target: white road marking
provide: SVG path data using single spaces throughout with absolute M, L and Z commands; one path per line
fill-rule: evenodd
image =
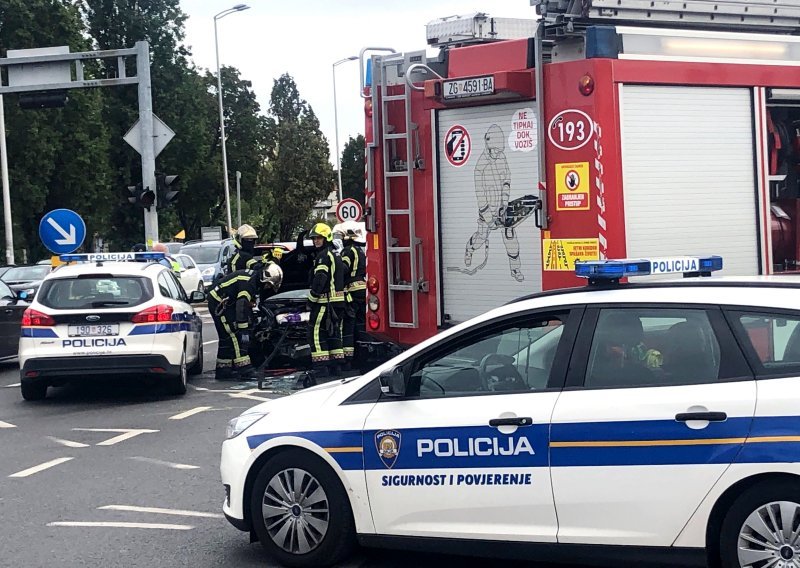
M 195 527 L 189 525 L 148 523 L 118 522 L 91 522 L 66 521 L 62 522 L 52 522 L 47 524 L 48 527 L 92 527 L 115 528 L 155 529 L 168 530 L 190 530 Z
M 71 457 L 66 457 L 64 458 L 59 458 L 21 471 L 7 476 L 10 478 L 22 478 L 27 477 L 74 459 Z
M 191 384 L 187 385 L 198 391 L 209 391 L 209 389 L 204 387 L 199 387 Z
M 271 400 L 263 397 L 255 396 L 251 393 L 259 392 L 263 392 L 256 388 L 250 390 L 234 392 L 228 392 L 228 395 L 233 398 L 243 398 L 265 402 Z
M 87 428 L 73 428 L 72 431 L 104 432 L 122 433 L 118 436 L 116 436 L 101 442 L 95 445 L 102 446 L 110 446 L 142 434 L 149 433 L 156 433 L 160 430 L 142 429 L 109 429 Z
M 89 445 L 83 443 L 71 441 L 50 436 L 48 436 L 47 439 L 65 446 L 73 448 L 82 448 L 89 447 Z
M 192 465 L 169 462 L 151 458 L 137 456 L 129 458 L 133 460 L 166 466 L 175 469 L 187 470 L 194 469 L 198 469 L 201 467 Z
M 219 343 L 219 340 L 211 340 L 203 343 L 204 346 L 213 344 L 218 343 Z
M 22 384 L 20 383 L 15 383 L 13 384 L 5 385 L 4 388 L 13 388 L 18 387 Z
M 223 518 L 223 514 L 173 509 L 146 507 L 123 505 L 109 505 L 98 507 L 98 510 L 110 510 L 132 512 L 137 512 L 159 514 L 181 516 L 207 518 Z
M 201 314 L 200 317 L 206 319 L 213 319 L 213 316 L 209 313 L 207 314 Z
M 200 406 L 175 415 L 168 418 L 171 420 L 181 420 L 192 416 L 199 413 L 210 410 L 214 407 L 208 406 Z
M 0 421 L 0 428 L 16 428 L 16 426 L 12 424 L 2 421 Z

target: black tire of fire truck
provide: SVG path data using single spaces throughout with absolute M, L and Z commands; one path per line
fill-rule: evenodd
M 749 516 L 769 503 L 784 502 L 798 504 L 800 493 L 800 481 L 784 479 L 780 480 L 771 479 L 755 484 L 740 495 L 730 508 L 724 519 L 720 532 L 720 556 L 722 568 L 740 568 L 739 551 L 739 539 L 745 523 Z M 776 551 L 779 561 L 781 551 L 780 546 Z M 792 554 L 797 555 L 796 543 Z M 758 546 L 759 551 L 766 548 Z
M 299 449 L 288 449 L 277 454 L 265 463 L 256 477 L 250 497 L 250 509 L 253 529 L 266 552 L 283 565 L 303 568 L 331 566 L 349 556 L 356 546 L 355 524 L 349 500 L 340 480 L 331 468 L 320 458 L 305 450 Z M 316 480 L 327 498 L 328 504 L 327 530 L 317 547 L 304 554 L 291 553 L 278 546 L 269 534 L 264 519 L 262 505 L 269 482 L 280 472 L 293 469 L 305 471 Z
M 37 401 L 45 399 L 46 397 L 48 387 L 47 383 L 36 381 L 24 380 L 26 379 L 22 377 L 20 386 L 23 399 L 27 401 Z

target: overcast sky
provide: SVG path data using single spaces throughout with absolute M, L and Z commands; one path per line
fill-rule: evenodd
M 252 7 L 248 10 L 227 16 L 218 22 L 221 65 L 231 65 L 240 69 L 244 78 L 251 81 L 262 108 L 266 111 L 274 79 L 287 72 L 293 76 L 303 97 L 309 102 L 320 120 L 322 129 L 331 149 L 331 160 L 335 165 L 335 141 L 332 64 L 339 59 L 358 54 L 364 46 L 390 47 L 400 52 L 426 49 L 425 23 L 440 17 L 483 11 L 494 17 L 535 18 L 535 11 L 528 0 L 396 0 L 392 2 L 385 0 L 244 0 Z M 181 0 L 182 8 L 188 15 L 186 44 L 190 45 L 196 65 L 215 71 L 213 15 L 234 5 L 241 0 Z M 358 61 L 336 66 L 340 151 L 349 137 L 363 132 L 363 105 L 358 90 Z M 236 136 L 235 132 L 227 132 L 228 136 Z

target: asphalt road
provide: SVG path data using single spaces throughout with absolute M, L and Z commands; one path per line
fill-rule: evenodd
M 219 452 L 227 421 L 245 409 L 274 396 L 256 390 L 253 384 L 221 383 L 213 381 L 213 363 L 216 346 L 213 326 L 208 318 L 204 327 L 206 372 L 192 381 L 187 395 L 174 398 L 148 386 L 106 378 L 90 383 L 50 390 L 44 402 L 24 403 L 19 392 L 17 364 L 0 364 L 0 567 L 92 566 L 115 567 L 273 567 L 258 544 L 250 544 L 248 536 L 231 527 L 220 513 L 224 495 L 219 476 Z M 363 551 L 343 566 L 364 568 L 466 566 L 493 566 L 498 562 L 388 551 Z M 513 564 L 528 567 L 547 565 Z

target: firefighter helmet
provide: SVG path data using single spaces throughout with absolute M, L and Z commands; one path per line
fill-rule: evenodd
M 261 285 L 266 289 L 270 289 L 274 292 L 277 292 L 280 288 L 283 278 L 283 271 L 275 262 L 269 262 L 261 268 L 260 279 Z
M 341 224 L 345 237 L 345 239 L 354 241 L 362 244 L 365 243 L 365 235 L 363 225 L 364 224 L 353 221 L 347 221 Z
M 252 226 L 248 224 L 244 224 L 237 229 L 234 240 L 235 244 L 240 247 L 244 240 L 256 241 L 258 237 L 256 230 Z
M 331 229 L 327 224 L 323 223 L 317 223 L 311 230 L 308 235 L 310 238 L 319 237 L 323 238 L 326 242 L 331 242 L 333 238 L 333 233 Z

